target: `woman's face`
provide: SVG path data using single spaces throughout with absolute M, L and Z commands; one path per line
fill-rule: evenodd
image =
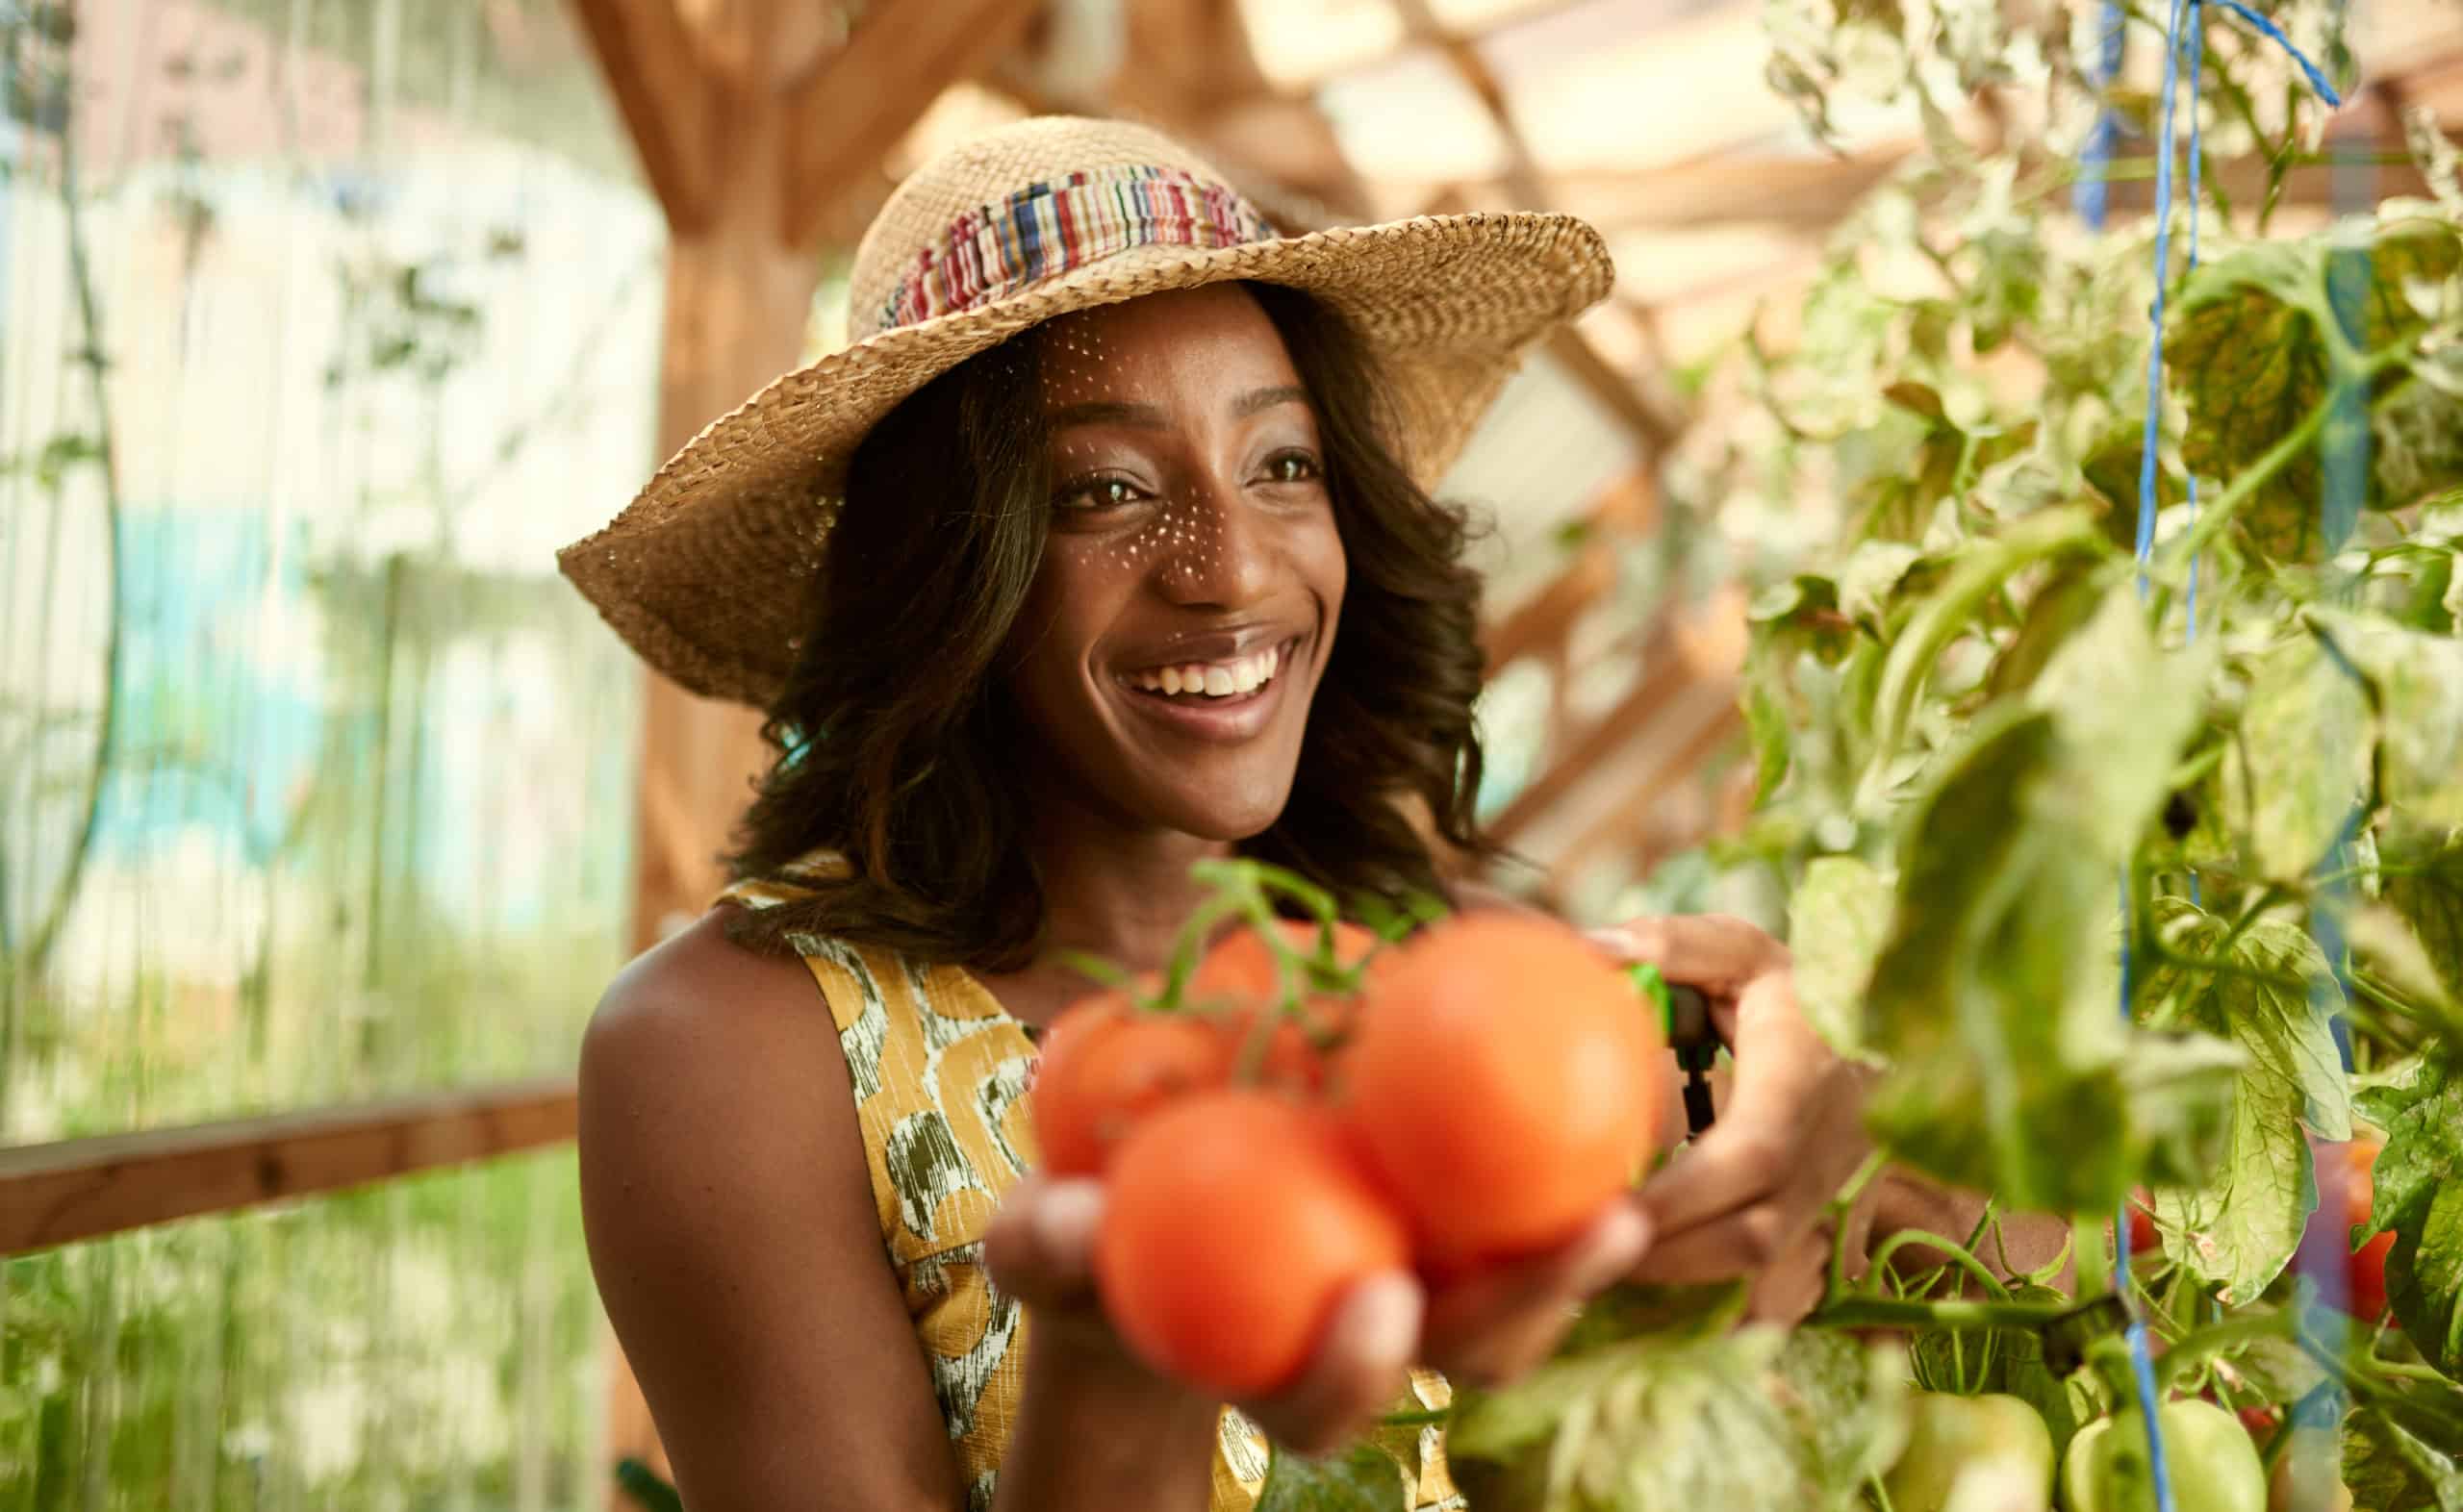
M 1229 285 L 1164 293 L 1063 316 L 1037 333 L 1054 493 L 1045 556 L 1012 642 L 1011 691 L 1063 782 L 1123 822 L 1229 842 L 1260 833 L 1281 814 L 1292 785 L 1311 701 L 1333 640 L 1347 577 L 1314 413 L 1276 329 L 1248 292 Z

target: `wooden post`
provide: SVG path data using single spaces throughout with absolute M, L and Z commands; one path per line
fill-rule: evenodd
M 804 0 L 572 0 L 671 229 L 656 444 L 663 458 L 799 360 L 821 270 L 821 238 L 845 218 L 830 214 L 837 201 L 879 178 L 880 159 L 947 87 L 985 67 L 1028 24 L 1032 0 L 875 0 L 851 37 Z M 723 880 L 718 860 L 767 760 L 757 712 L 698 697 L 646 672 L 632 941 L 644 950 L 700 914 Z M 638 1456 L 664 1474 L 668 1465 L 637 1386 L 609 1338 L 608 1456 Z M 607 1505 L 623 1505 L 611 1478 Z

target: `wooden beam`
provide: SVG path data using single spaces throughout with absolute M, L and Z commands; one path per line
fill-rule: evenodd
M 1559 575 L 1510 612 L 1483 628 L 1482 639 L 1486 673 L 1491 676 L 1513 660 L 1562 645 L 1578 617 L 1612 586 L 1616 577 L 1615 538 L 1647 534 L 1657 526 L 1660 499 L 1655 476 L 1646 468 L 1611 485 L 1580 517 L 1594 535 Z
M 1390 0 L 1411 37 L 1439 50 L 1467 88 L 1480 99 L 1507 152 L 1504 180 L 1519 209 L 1538 211 L 1554 208 L 1527 142 L 1513 116 L 1501 83 L 1475 43 L 1441 27 L 1426 0 Z M 1672 445 L 1683 425 L 1647 399 L 1636 382 L 1615 370 L 1579 329 L 1567 325 L 1553 332 L 1548 341 L 1550 354 L 1639 440 L 1648 458 L 1657 459 Z M 1665 365 L 1655 346 L 1648 352 L 1655 364 Z M 1652 327 L 1643 325 L 1645 345 L 1651 342 Z
M 1022 37 L 1036 9 L 1035 0 L 885 0 L 868 12 L 846 45 L 789 97 L 787 136 L 788 165 L 781 239 L 789 245 L 807 246 L 831 201 L 866 177 L 945 88 L 984 71 L 993 59 Z
M 576 1131 L 575 1091 L 571 1078 L 556 1077 L 420 1095 L 389 1101 L 0 1149 L 0 1254 L 16 1254 L 139 1227 L 352 1187 L 571 1140 Z
M 570 0 L 597 61 L 671 228 L 689 230 L 704 224 L 715 187 L 710 169 L 717 153 L 722 101 L 718 86 L 702 63 L 692 34 L 669 0 Z
M 1694 619 L 1681 623 L 1663 616 L 1641 656 L 1643 673 L 1608 713 L 1592 722 L 1574 738 L 1568 748 L 1511 801 L 1487 827 L 1498 842 L 1509 844 L 1645 731 L 1656 717 L 1699 684 L 1732 680 L 1741 663 L 1744 641 L 1744 597 L 1739 590 L 1716 594 Z
M 1696 771 L 1710 757 L 1725 747 L 1742 728 L 1741 712 L 1734 696 L 1729 696 L 1708 714 L 1681 743 L 1636 774 L 1631 791 L 1610 813 L 1584 829 L 1573 841 L 1550 858 L 1551 867 L 1571 872 L 1603 850 L 1637 843 L 1671 789 Z M 1722 684 L 1723 691 L 1733 695 L 1734 685 Z

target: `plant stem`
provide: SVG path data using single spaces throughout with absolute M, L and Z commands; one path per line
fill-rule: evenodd
M 2168 1388 L 2190 1367 L 2237 1346 L 2265 1338 L 2288 1336 L 2291 1332 L 2291 1314 L 2276 1312 L 2235 1315 L 2191 1332 L 2172 1344 L 2156 1363 L 2158 1383 Z
M 1923 1244 L 1949 1256 L 1952 1262 L 1978 1279 L 1993 1298 L 2007 1300 L 2009 1294 L 2006 1285 L 1966 1247 L 1945 1236 L 1919 1229 L 1907 1229 L 1892 1233 L 1874 1253 L 1870 1268 L 1877 1273 L 1886 1273 L 1889 1262 L 1900 1248 L 1916 1244 Z
M 1832 1297 L 1845 1296 L 1849 1289 L 1845 1274 L 1845 1255 L 1848 1228 L 1847 1214 L 1866 1189 L 1887 1165 L 1886 1153 L 1877 1149 L 1870 1154 L 1827 1206 L 1824 1213 L 1831 1222 L 1833 1234 L 1829 1269 L 1829 1290 Z
M 1382 1427 L 1401 1427 L 1449 1424 L 1455 1410 L 1450 1406 L 1398 1411 L 1383 1415 L 1375 1421 Z
M 1826 1303 L 1804 1320 L 1808 1326 L 1845 1328 L 1978 1328 L 2000 1327 L 2036 1328 L 2051 1323 L 2072 1311 L 2068 1303 L 1999 1300 L 1950 1299 L 1931 1302 L 1875 1297 L 1856 1297 Z

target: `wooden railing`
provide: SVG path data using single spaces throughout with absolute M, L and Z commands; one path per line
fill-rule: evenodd
M 549 1077 L 424 1094 L 381 1101 L 0 1149 L 0 1255 L 12 1255 L 158 1223 L 359 1186 L 571 1140 L 576 1132 L 576 1091 L 571 1077 Z

